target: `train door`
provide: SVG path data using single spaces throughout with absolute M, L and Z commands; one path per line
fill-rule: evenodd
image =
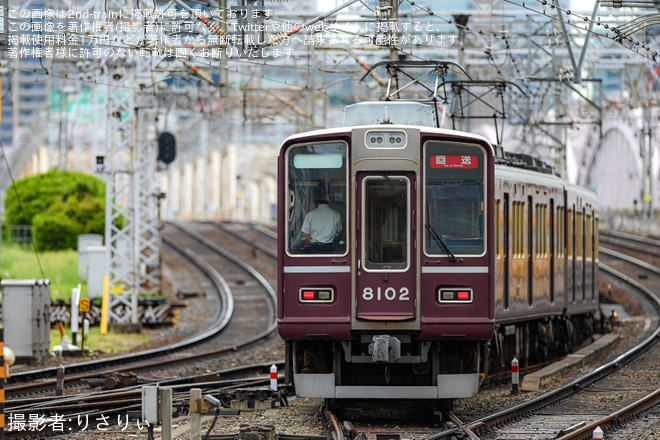
M 412 218 L 414 214 L 415 182 L 413 173 L 358 173 L 357 179 L 358 191 L 357 207 L 356 288 L 356 319 L 368 321 L 406 321 L 415 319 L 417 302 L 416 287 L 414 237 L 416 232 Z

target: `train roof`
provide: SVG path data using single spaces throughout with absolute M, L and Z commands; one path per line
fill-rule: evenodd
M 390 124 L 409 125 L 431 127 L 438 127 L 437 112 L 435 108 L 429 105 L 418 102 L 402 101 L 368 101 L 349 105 L 344 108 L 344 113 L 343 126 L 350 126 L 363 125 Z
M 513 167 L 526 169 L 537 172 L 547 174 L 558 175 L 555 169 L 555 167 L 533 156 L 527 154 L 507 152 L 500 147 L 497 149 L 498 155 L 497 153 L 496 163 L 506 165 Z
M 578 185 L 573 183 L 565 182 L 565 186 L 570 198 L 572 196 L 577 196 L 589 201 L 589 203 L 598 206 L 598 197 L 596 193 L 592 190 L 583 186 Z
M 330 135 L 349 131 L 358 128 L 379 126 L 386 125 L 393 128 L 397 126 L 404 127 L 413 127 L 443 134 L 471 138 L 490 145 L 495 150 L 491 143 L 483 135 L 446 128 L 438 128 L 436 110 L 433 106 L 419 102 L 405 101 L 368 101 L 345 106 L 343 125 L 337 127 L 314 130 L 293 134 L 286 138 L 283 143 L 290 141 L 307 137 Z
M 598 206 L 598 199 L 596 194 L 588 188 L 563 180 L 559 175 L 539 172 L 531 168 L 523 168 L 504 163 L 505 162 L 497 162 L 495 171 L 497 178 L 527 184 L 537 185 L 549 188 L 554 188 L 564 190 L 567 192 L 569 200 L 579 197 L 593 206 Z
M 348 133 L 355 129 L 373 129 L 383 124 L 369 124 L 367 125 L 345 126 L 313 130 L 305 132 L 296 133 L 289 136 L 283 141 L 280 147 L 280 155 L 287 142 L 294 142 L 302 140 L 306 138 L 315 137 L 320 140 L 324 137 L 332 138 L 332 135 Z M 465 132 L 457 130 L 425 126 L 411 126 L 424 131 L 452 136 L 468 138 L 481 143 L 489 145 L 494 155 L 497 149 L 483 136 L 475 133 Z M 410 128 L 411 125 L 397 124 L 392 125 L 387 125 L 387 129 Z
M 540 173 L 536 170 L 514 166 L 503 162 L 497 162 L 495 170 L 496 176 L 500 179 L 510 180 L 525 183 L 531 183 L 551 187 L 564 188 L 564 181 L 556 174 Z

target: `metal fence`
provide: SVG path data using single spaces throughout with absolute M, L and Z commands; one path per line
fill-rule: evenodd
M 658 218 L 640 216 L 628 213 L 612 212 L 601 212 L 601 226 L 607 228 L 614 230 L 653 238 L 660 239 L 660 219 Z
M 11 225 L 9 232 L 9 243 L 15 243 L 21 245 L 27 245 L 32 243 L 32 237 L 31 233 L 32 225 Z

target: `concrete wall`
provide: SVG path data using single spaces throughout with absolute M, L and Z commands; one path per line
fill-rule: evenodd
M 265 223 L 274 223 L 274 208 L 276 201 L 276 167 L 277 147 L 265 145 L 246 145 L 240 146 L 232 144 L 187 161 L 176 161 L 169 165 L 168 169 L 161 172 L 161 188 L 167 195 L 162 205 L 161 215 L 163 220 L 203 220 L 218 221 L 227 220 L 250 221 Z

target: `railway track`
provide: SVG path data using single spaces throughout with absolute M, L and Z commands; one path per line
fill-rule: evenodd
M 267 258 L 269 262 L 276 263 L 277 259 L 277 238 L 275 232 L 259 224 L 255 224 L 233 223 L 226 222 L 222 223 L 209 223 L 210 225 L 223 231 L 248 246 L 253 254 L 262 254 Z
M 639 393 L 648 392 L 646 385 L 634 384 L 623 384 L 618 378 L 606 383 L 604 378 L 597 382 L 580 382 L 576 379 L 568 385 L 567 396 L 556 390 L 549 392 L 549 401 L 569 399 L 571 394 L 578 396 L 573 407 L 562 407 L 552 403 L 540 404 L 543 395 L 526 400 L 520 400 L 506 411 L 501 411 L 501 402 L 494 401 L 481 404 L 490 408 L 491 415 L 474 420 L 461 413 L 452 414 L 453 425 L 442 425 L 439 413 L 435 414 L 431 411 L 425 418 L 425 423 L 407 424 L 405 415 L 393 423 L 379 422 L 365 425 L 360 414 L 342 414 L 341 418 L 326 409 L 318 413 L 327 417 L 326 422 L 321 422 L 322 428 L 330 431 L 326 433 L 307 432 L 304 437 L 312 439 L 330 436 L 337 439 L 374 438 L 377 434 L 381 436 L 386 435 L 390 438 L 438 439 L 449 438 L 564 438 L 591 438 L 579 436 L 580 430 L 587 432 L 591 425 L 584 420 L 577 421 L 578 418 L 585 419 L 585 415 L 578 412 L 574 408 L 594 407 L 594 422 L 602 423 L 602 429 L 609 430 L 606 418 L 610 417 L 610 424 L 618 424 L 620 430 L 626 426 L 621 423 L 624 415 L 621 395 L 628 395 L 630 390 Z M 262 236 L 247 225 L 224 224 L 217 226 L 210 224 L 194 224 L 195 233 L 213 241 L 228 245 L 231 240 L 246 242 L 237 253 L 251 259 L 251 263 L 272 264 L 271 257 L 267 256 L 268 248 L 273 245 L 267 235 Z M 181 377 L 182 381 L 188 383 L 172 384 L 175 388 L 173 403 L 179 414 L 185 413 L 189 387 L 194 386 L 203 388 L 205 393 L 220 395 L 223 391 L 223 387 L 232 385 L 211 374 Z M 104 392 L 110 400 L 108 404 L 99 403 L 99 412 L 108 415 L 113 405 L 121 410 L 117 414 L 135 413 L 136 407 L 129 407 L 128 403 L 135 404 L 135 394 L 119 394 L 124 392 L 135 393 L 142 384 L 120 390 Z M 226 424 L 221 430 L 216 429 L 208 438 L 234 438 L 242 427 Z M 614 377 L 610 373 L 623 371 L 622 366 L 626 360 L 620 355 L 613 360 L 611 370 L 606 366 L 597 368 L 596 372 L 603 376 Z M 598 401 L 604 401 L 603 396 L 609 396 L 615 405 L 610 409 L 595 410 L 596 406 L 585 403 L 587 395 Z M 651 274 L 639 276 L 641 268 L 617 267 L 622 271 L 633 274 L 633 278 L 648 282 L 651 278 Z M 288 433 L 296 428 L 295 424 L 289 424 L 278 430 L 278 439 L 300 438 Z M 258 379 L 263 380 L 266 373 L 264 364 L 252 379 L 256 382 L 237 382 L 236 386 L 240 387 L 250 383 L 259 384 Z M 650 324 L 641 334 L 640 339 L 650 340 L 649 344 L 653 344 L 652 328 Z M 652 372 L 660 363 L 657 358 L 649 358 L 649 365 L 641 368 Z M 539 420 L 543 420 L 543 425 L 552 435 L 539 432 Z M 607 275 L 610 283 L 624 283 L 613 278 L 617 275 L 615 271 L 613 275 Z M 520 437 L 514 436 L 507 429 L 523 431 Z M 557 420 L 559 428 L 551 428 L 549 419 Z M 399 401 L 396 411 L 400 412 L 407 404 Z M 79 417 L 83 417 L 83 413 L 77 413 L 73 419 L 74 427 Z M 122 438 L 102 435 L 83 438 Z M 264 250 L 255 250 L 255 243 L 263 244 Z M 268 423 L 268 418 L 257 417 L 261 424 Z M 226 280 L 230 285 L 242 283 L 235 280 Z M 605 260 L 608 251 L 603 250 L 600 257 Z M 622 265 L 623 263 L 607 261 L 608 265 Z M 34 400 L 34 405 L 52 405 Z M 65 395 L 61 404 L 66 407 L 67 403 Z M 82 402 L 82 397 L 68 397 Z M 86 408 L 92 411 L 92 402 Z M 271 433 L 258 434 L 262 436 L 273 435 Z M 533 428 L 537 430 L 535 434 L 530 434 Z M 649 355 L 638 356 L 640 360 Z M 51 402 L 60 401 L 50 397 Z M 608 439 L 613 438 L 608 430 Z M 367 408 L 363 412 L 374 412 Z M 226 373 L 222 372 L 221 377 L 225 378 Z M 101 397 L 97 395 L 90 402 Z M 609 269 L 604 268 L 602 275 Z M 505 417 L 497 421 L 496 417 Z M 504 414 L 513 410 L 508 416 Z M 651 306 L 643 306 L 650 310 Z M 294 420 L 300 419 L 299 414 Z M 532 405 L 539 405 L 536 409 Z
M 640 341 L 626 352 L 615 357 L 605 364 L 554 390 L 530 401 L 466 424 L 464 430 L 485 439 L 521 439 L 530 438 L 591 439 L 595 430 L 612 431 L 641 412 L 658 403 L 660 396 L 660 350 L 657 344 L 660 337 L 659 319 L 660 311 L 660 301 L 657 296 L 660 291 L 660 271 L 647 262 L 655 256 L 646 255 L 639 242 L 635 246 L 639 256 L 645 256 L 647 261 L 641 261 L 601 246 L 601 274 L 615 283 L 624 283 L 636 295 L 646 314 L 639 336 Z M 623 273 L 645 274 L 637 280 Z M 658 246 L 652 242 L 645 241 L 645 246 Z M 452 438 L 439 435 L 433 438 Z
M 606 230 L 601 230 L 600 235 L 600 241 L 601 249 L 608 250 L 614 250 L 639 259 L 657 267 L 660 265 L 660 241 L 621 232 Z
M 199 376 L 189 376 L 151 382 L 146 382 L 116 390 L 110 390 L 59 396 L 44 396 L 11 400 L 11 410 L 8 417 L 12 426 L 17 427 L 24 423 L 25 429 L 15 429 L 5 433 L 7 439 L 17 439 L 38 438 L 63 434 L 64 424 L 68 430 L 76 430 L 83 419 L 87 424 L 91 421 L 113 420 L 112 426 L 122 420 L 130 421 L 134 426 L 140 423 L 142 404 L 142 388 L 148 386 L 167 387 L 172 393 L 172 402 L 173 416 L 187 416 L 190 411 L 191 388 L 199 388 L 204 395 L 216 395 L 229 407 L 233 399 L 240 399 L 240 391 L 235 390 L 260 388 L 267 389 L 270 381 L 269 372 L 271 365 L 249 365 L 215 372 Z M 278 368 L 283 368 L 283 363 L 277 363 Z M 57 429 L 57 424 L 63 424 L 62 429 Z
M 202 331 L 184 340 L 141 352 L 99 360 L 71 363 L 66 366 L 66 386 L 62 391 L 64 401 L 60 404 L 52 395 L 57 386 L 57 367 L 15 372 L 6 387 L 6 415 L 11 422 L 27 417 L 39 418 L 55 411 L 61 416 L 68 413 L 66 399 L 77 399 L 79 409 L 90 388 L 112 384 L 118 387 L 135 384 L 140 387 L 150 383 L 168 384 L 188 388 L 201 382 L 218 381 L 220 376 L 227 377 L 228 372 L 212 369 L 221 357 L 273 336 L 276 329 L 274 292 L 268 280 L 256 270 L 214 243 L 192 227 L 167 225 L 164 243 L 196 267 L 195 272 L 204 274 L 206 293 L 213 291 L 215 299 L 208 302 L 213 305 L 208 316 L 198 321 L 205 323 Z M 195 370 L 194 365 L 203 365 L 204 374 L 195 376 L 176 372 Z M 130 397 L 121 395 L 124 391 L 109 393 L 111 400 L 132 401 Z M 10 438 L 25 438 L 26 432 L 19 429 L 14 432 L 10 429 L 6 434 Z M 90 402 L 104 401 L 103 393 L 91 393 Z M 131 408 L 121 406 L 114 412 L 125 413 Z M 92 410 L 96 404 L 85 405 L 85 414 Z M 75 420 L 81 414 L 74 411 L 68 421 Z M 106 404 L 101 404 L 106 415 L 111 414 Z M 214 268 L 222 268 L 224 276 Z

